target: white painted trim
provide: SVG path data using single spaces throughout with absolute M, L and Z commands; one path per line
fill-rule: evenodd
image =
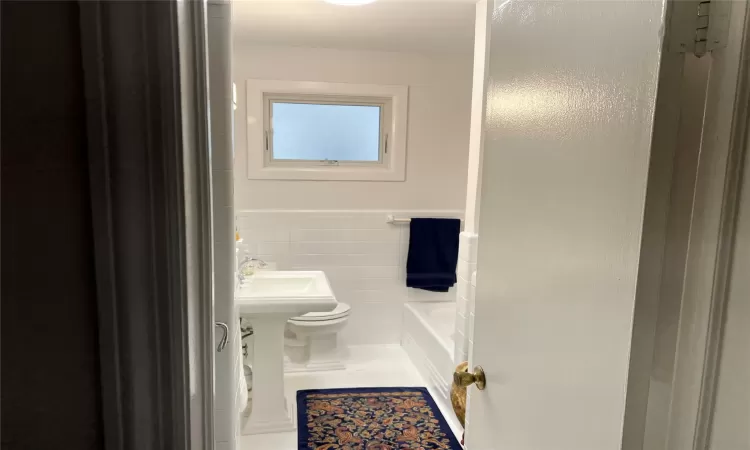
M 640 247 L 627 383 L 626 402 L 622 433 L 622 449 L 653 448 L 644 446 L 647 427 L 661 422 L 654 415 L 653 407 L 649 417 L 649 401 L 656 402 L 648 396 L 655 394 L 651 389 L 654 360 L 656 345 L 661 290 L 664 277 L 665 254 L 669 240 L 670 200 L 678 195 L 674 171 L 678 154 L 681 118 L 685 119 L 682 100 L 687 104 L 688 95 L 683 95 L 683 72 L 685 55 L 665 52 L 661 57 L 651 144 L 652 149 L 650 159 Z M 697 88 L 691 95 L 700 95 Z M 655 423 L 647 423 L 647 417 Z
M 677 322 L 679 315 L 691 216 L 692 201 L 694 194 L 710 62 L 710 58 L 699 59 L 691 55 L 665 54 L 661 69 L 662 73 L 669 71 L 676 58 L 680 70 L 684 69 L 683 75 L 670 80 L 661 79 L 660 84 L 664 81 L 664 89 L 659 91 L 660 99 L 657 108 L 657 120 L 668 126 L 655 129 L 654 144 L 662 148 L 675 147 L 673 160 L 652 159 L 650 172 L 665 179 L 671 172 L 671 186 L 667 194 L 666 205 L 658 202 L 647 202 L 645 218 L 653 223 L 661 208 L 666 220 L 664 228 L 644 235 L 639 272 L 645 275 L 642 289 L 638 298 L 635 314 L 637 328 L 633 332 L 633 346 L 637 351 L 631 350 L 631 373 L 635 376 L 628 380 L 638 387 L 633 391 L 642 399 L 644 387 L 648 396 L 645 412 L 631 409 L 626 413 L 624 440 L 635 448 L 664 449 L 667 441 L 669 406 L 677 338 Z M 668 117 L 670 110 L 679 116 L 679 131 L 674 132 L 675 143 L 664 132 L 670 129 Z M 644 253 L 647 246 L 664 248 L 657 256 Z M 650 368 L 650 372 L 635 370 L 637 366 Z M 637 406 L 639 402 L 634 404 L 629 391 L 630 406 Z M 642 429 L 635 433 L 634 425 Z M 656 181 L 656 187 L 663 181 Z
M 388 223 L 389 216 L 398 216 L 413 215 L 410 217 L 430 217 L 434 216 L 463 218 L 463 210 L 451 209 L 440 210 L 432 209 L 360 209 L 356 210 L 340 209 L 324 209 L 316 210 L 294 209 L 244 209 L 235 211 L 236 216 L 244 216 L 261 213 L 264 214 L 271 214 L 275 213 L 284 214 L 314 214 L 318 215 L 333 214 L 351 215 L 362 214 L 383 214 L 383 219 L 384 223 Z
M 727 48 L 712 51 L 713 61 L 709 81 L 700 158 L 698 167 L 688 250 L 674 375 L 667 450 L 704 450 L 709 441 L 711 414 L 713 407 L 715 376 L 731 249 L 739 176 L 739 165 L 748 128 L 747 110 L 750 99 L 748 72 L 750 5 L 746 2 L 732 2 L 732 8 L 743 8 L 732 13 Z
M 296 94 L 269 94 L 263 96 L 263 104 L 264 112 L 263 116 L 264 146 L 264 168 L 290 169 L 296 172 L 301 168 L 320 167 L 327 168 L 333 171 L 341 170 L 338 166 L 347 166 L 381 170 L 389 163 L 392 152 L 389 148 L 389 126 L 392 122 L 392 99 L 388 97 L 365 97 L 318 95 L 302 95 Z M 339 160 L 333 167 L 326 165 L 326 162 L 311 160 L 292 160 L 274 159 L 273 132 L 273 111 L 272 104 L 277 103 L 306 103 L 348 106 L 367 106 L 379 108 L 380 115 L 379 129 L 378 161 L 353 161 Z
M 246 83 L 247 135 L 247 179 L 286 180 L 378 181 L 405 181 L 406 169 L 408 94 L 408 86 L 357 84 L 299 81 L 266 80 L 248 79 Z M 301 95 L 351 97 L 358 99 L 371 98 L 377 103 L 390 102 L 390 116 L 386 115 L 383 129 L 388 136 L 388 152 L 382 164 L 374 165 L 349 165 L 327 166 L 314 163 L 300 167 L 290 167 L 268 164 L 265 149 L 265 104 L 264 97 L 268 94 Z
M 287 361 L 285 361 L 284 370 L 285 373 L 301 373 L 310 372 L 329 371 L 346 370 L 346 365 L 342 362 L 328 362 L 316 363 L 298 364 Z
M 197 242 L 187 242 L 188 246 L 195 245 L 194 254 L 199 256 L 197 261 L 188 261 L 187 276 L 198 276 L 199 294 L 202 300 L 194 318 L 188 317 L 200 329 L 188 331 L 188 336 L 182 336 L 183 340 L 187 339 L 190 352 L 195 347 L 193 355 L 197 360 L 192 361 L 201 373 L 199 380 L 201 384 L 194 394 L 191 388 L 191 449 L 211 449 L 215 448 L 214 423 L 215 348 L 214 341 L 212 193 L 210 126 L 208 90 L 208 66 L 206 17 L 207 5 L 202 2 L 187 2 L 177 6 L 185 16 L 185 20 L 179 22 L 178 35 L 185 36 L 192 42 L 180 50 L 181 71 L 191 73 L 190 77 L 181 76 L 181 87 L 184 97 L 192 97 L 192 111 L 185 111 L 186 105 L 182 102 L 183 127 L 192 127 L 194 133 L 182 133 L 192 138 L 192 142 L 183 142 L 184 159 L 193 158 L 195 165 L 195 174 L 185 173 L 184 186 L 192 192 L 192 197 L 185 200 L 195 202 L 194 210 L 198 216 L 193 218 L 197 233 Z M 200 406 L 194 410 L 196 403 Z M 198 432 L 197 427 L 203 428 Z
M 467 186 L 466 199 L 466 218 L 465 231 L 478 233 L 479 211 L 481 192 L 481 181 L 484 137 L 483 128 L 486 110 L 486 97 L 488 74 L 489 36 L 490 22 L 492 15 L 493 1 L 479 0 L 476 5 L 472 97 L 470 124 Z
M 236 259 L 234 233 L 233 169 L 234 163 L 232 144 L 233 121 L 234 111 L 231 104 L 232 93 L 231 66 L 232 60 L 231 3 L 227 0 L 210 0 L 206 8 L 206 39 L 210 50 L 207 56 L 209 85 L 208 94 L 209 98 L 211 154 L 210 159 L 212 195 L 211 205 L 213 257 L 213 293 L 214 319 L 228 325 L 229 339 L 226 346 L 221 352 L 213 352 L 215 365 L 214 408 L 214 439 L 216 446 L 233 450 L 237 449 L 237 432 L 239 424 L 239 409 L 237 404 L 239 383 L 239 342 L 237 330 L 239 322 L 234 300 L 235 270 Z

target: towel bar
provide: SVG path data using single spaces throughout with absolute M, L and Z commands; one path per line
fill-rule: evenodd
M 386 218 L 386 222 L 390 224 L 407 224 L 411 222 L 411 218 L 397 218 L 393 216 L 395 215 L 387 215 Z
M 411 218 L 398 218 L 393 215 L 387 215 L 386 218 L 386 223 L 393 224 L 408 224 L 411 222 Z M 463 219 L 461 219 L 461 222 L 463 222 Z

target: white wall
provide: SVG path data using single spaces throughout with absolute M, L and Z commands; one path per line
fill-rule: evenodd
M 235 117 L 235 205 L 238 210 L 280 209 L 287 210 L 365 210 L 369 209 L 388 210 L 464 210 L 466 190 L 472 77 L 472 55 L 450 56 L 292 47 L 255 46 L 240 42 L 234 42 L 233 78 L 237 86 L 238 107 Z M 250 78 L 371 84 L 408 85 L 409 89 L 409 103 L 407 149 L 407 173 L 405 182 L 279 181 L 247 180 L 247 158 L 245 81 Z

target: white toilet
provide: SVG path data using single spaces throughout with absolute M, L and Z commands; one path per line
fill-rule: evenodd
M 287 323 L 285 338 L 285 371 L 290 372 L 344 369 L 345 367 L 342 361 L 344 349 L 339 344 L 339 332 L 345 327 L 350 311 L 350 305 L 343 303 L 339 303 L 334 310 L 327 312 L 314 312 L 290 319 Z

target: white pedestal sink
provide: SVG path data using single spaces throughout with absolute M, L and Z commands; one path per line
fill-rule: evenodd
M 291 414 L 293 410 L 287 403 L 284 393 L 284 329 L 288 319 L 311 312 L 324 312 L 333 310 L 337 303 L 326 277 L 322 271 L 260 271 L 243 282 L 236 291 L 235 300 L 239 314 L 250 321 L 254 332 L 253 386 L 252 411 L 249 418 L 243 429 L 243 434 L 253 434 L 291 431 L 295 429 L 295 421 Z

